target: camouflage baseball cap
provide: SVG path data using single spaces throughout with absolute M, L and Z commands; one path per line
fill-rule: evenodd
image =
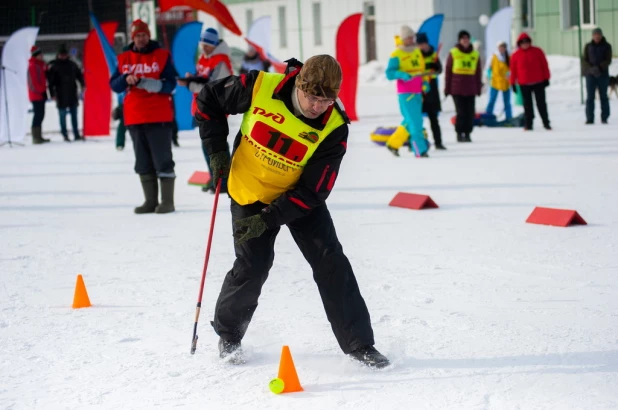
M 340 90 L 342 79 L 342 71 L 340 66 L 336 59 L 329 55 L 317 55 L 307 59 L 296 78 L 295 83 L 296 87 L 308 94 L 321 97 L 336 99 Z

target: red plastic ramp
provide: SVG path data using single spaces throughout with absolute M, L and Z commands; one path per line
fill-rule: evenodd
M 410 193 L 398 192 L 388 205 L 391 206 L 418 210 L 428 208 L 438 208 L 438 205 L 432 200 L 430 196 L 426 195 L 422 195 Z
M 572 225 L 587 225 L 586 221 L 574 210 L 569 210 L 552 208 L 536 207 L 535 208 L 526 221 L 528 223 L 539 224 L 562 227 L 566 227 Z

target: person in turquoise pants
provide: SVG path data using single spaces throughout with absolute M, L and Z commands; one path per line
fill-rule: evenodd
M 426 74 L 424 58 L 421 51 L 414 43 L 414 32 L 409 26 L 402 26 L 400 36 L 395 37 L 397 48 L 391 55 L 386 71 L 386 77 L 390 80 L 397 80 L 397 87 L 400 110 L 404 118 L 401 124 L 408 131 L 411 149 L 417 157 L 428 157 L 429 146 L 423 132 L 422 101 L 422 93 L 429 84 L 422 79 Z M 394 155 L 399 156 L 399 150 L 405 142 L 405 138 L 402 133 L 395 133 L 386 141 L 386 146 Z

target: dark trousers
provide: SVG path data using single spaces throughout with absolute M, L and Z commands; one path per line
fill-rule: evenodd
M 610 108 L 608 98 L 609 77 L 608 73 L 597 77 L 589 75 L 586 76 L 586 88 L 587 92 L 586 107 L 586 115 L 587 121 L 594 122 L 595 97 L 597 88 L 598 89 L 601 108 L 601 120 L 606 122 L 610 115 Z
M 475 114 L 475 95 L 468 96 L 452 95 L 456 109 L 456 122 L 455 127 L 457 134 L 470 134 L 473 129 Z
M 34 101 L 32 102 L 33 108 L 33 114 L 32 127 L 41 127 L 45 114 L 45 106 L 46 100 L 41 100 L 43 101 Z
M 313 271 L 313 277 L 317 285 L 327 316 L 340 347 L 346 354 L 362 346 L 374 344 L 373 332 L 367 307 L 362 297 L 351 266 L 339 243 L 331 216 L 325 204 L 314 209 L 306 216 L 295 220 L 287 225 L 293 238 Z M 236 259 L 232 269 L 225 278 L 216 305 L 213 326 L 217 334 L 225 340 L 239 342 L 244 336 L 250 321 L 257 307 L 262 287 L 267 278 L 274 259 L 274 243 L 280 228 L 265 231 L 259 238 L 251 239 L 241 245 L 235 245 Z M 231 209 L 233 223 L 243 218 L 258 214 L 266 205 L 261 203 L 242 206 L 232 200 Z
M 428 110 L 426 113 L 429 120 L 435 145 L 442 145 L 441 130 L 438 118 L 438 111 L 434 110 Z
M 59 115 L 60 121 L 61 132 L 64 137 L 68 137 L 68 133 L 67 129 L 66 118 L 67 113 L 70 113 L 73 133 L 75 138 L 80 138 L 78 127 L 77 112 L 77 105 L 72 106 L 64 108 L 58 108 Z
M 148 174 L 156 174 L 161 178 L 171 178 L 175 177 L 174 168 L 175 164 L 173 160 L 172 151 L 172 123 L 150 123 L 127 126 L 133 143 L 136 161 L 134 169 L 136 173 L 141 175 Z
M 117 127 L 116 136 L 116 147 L 123 147 L 123 149 L 125 145 L 126 133 L 126 128 L 124 124 L 124 119 L 122 115 L 119 119 L 119 122 Z
M 520 85 L 520 87 L 524 108 L 524 125 L 526 129 L 533 129 L 533 121 L 535 117 L 532 96 L 533 93 L 536 101 L 537 109 L 545 127 L 549 127 L 550 123 L 547 109 L 545 91 L 545 87 L 543 83 L 537 83 L 539 84 L 527 85 Z

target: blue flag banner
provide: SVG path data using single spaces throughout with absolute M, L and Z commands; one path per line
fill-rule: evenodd
M 172 48 L 172 56 L 176 69 L 180 76 L 184 76 L 186 72 L 194 73 L 196 68 L 196 58 L 199 40 L 203 22 L 190 22 L 181 26 L 174 37 Z M 179 130 L 189 130 L 193 129 L 193 118 L 191 114 L 191 106 L 193 95 L 186 87 L 177 86 L 173 95 L 176 121 Z
M 437 52 L 439 47 L 440 39 L 440 34 L 444 19 L 444 14 L 436 14 L 429 18 L 424 21 L 417 32 L 422 32 L 426 34 L 428 38 L 430 44 Z

